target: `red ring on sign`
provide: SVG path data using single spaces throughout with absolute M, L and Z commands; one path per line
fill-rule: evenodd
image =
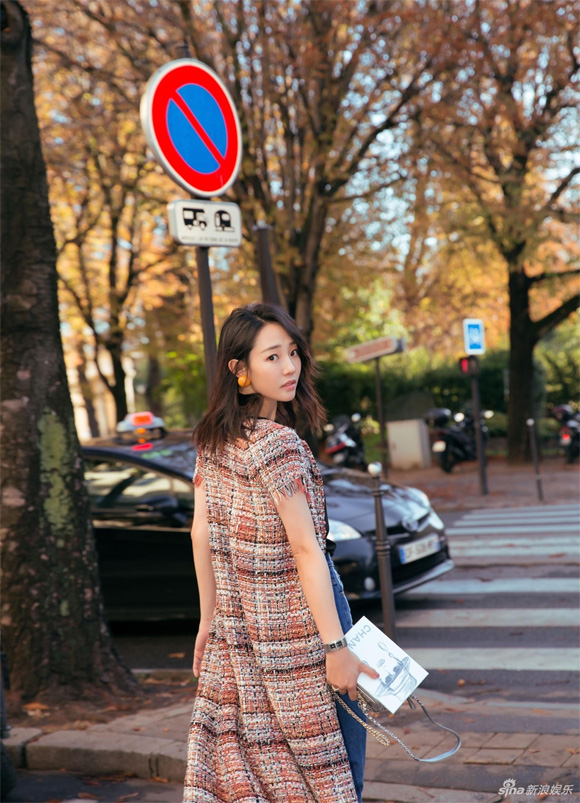
M 207 70 L 188 64 L 176 68 L 162 77 L 156 88 L 151 104 L 151 123 L 158 146 L 169 165 L 182 179 L 194 189 L 210 194 L 218 194 L 230 181 L 236 169 L 241 145 L 236 118 L 229 98 L 218 81 Z M 177 97 L 177 90 L 187 84 L 196 84 L 208 90 L 217 103 L 223 116 L 227 135 L 227 146 L 225 155 L 220 155 L 221 164 L 217 170 L 210 174 L 197 172 L 184 160 L 174 145 L 167 124 L 167 114 L 169 102 Z

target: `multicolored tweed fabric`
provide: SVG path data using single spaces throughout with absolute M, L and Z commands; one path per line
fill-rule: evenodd
M 217 587 L 216 609 L 205 651 L 189 734 L 184 803 L 356 803 L 357 798 L 333 698 L 325 678 L 325 657 L 320 637 L 303 593 L 291 548 L 273 500 L 304 490 L 312 512 L 317 538 L 324 550 L 325 527 L 322 479 L 310 450 L 292 429 L 260 418 L 248 442 L 236 441 L 216 454 L 199 452 L 194 482 L 204 483 L 208 514 L 210 545 Z

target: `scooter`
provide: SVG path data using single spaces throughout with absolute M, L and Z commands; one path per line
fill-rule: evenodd
M 439 427 L 436 433 L 436 438 L 432 446 L 432 451 L 436 456 L 443 471 L 450 474 L 456 464 L 477 459 L 477 451 L 475 433 L 475 422 L 471 415 L 460 412 L 452 416 L 451 411 L 446 408 L 435 408 L 427 413 L 424 418 L 427 424 L 432 427 Z M 485 421 L 493 416 L 493 411 L 485 410 L 481 417 L 481 429 L 484 449 L 488 439 L 488 430 Z M 456 423 L 450 425 L 451 420 Z
M 362 417 L 358 412 L 349 417 L 345 415 L 339 415 L 323 428 L 327 435 L 325 446 L 325 451 L 335 465 L 343 467 L 353 468 L 366 471 L 367 467 L 362 439 L 359 425 Z
M 580 413 L 574 411 L 570 405 L 566 404 L 554 406 L 552 413 L 561 425 L 559 432 L 559 442 L 564 451 L 565 459 L 565 463 L 572 463 L 576 458 L 580 457 Z

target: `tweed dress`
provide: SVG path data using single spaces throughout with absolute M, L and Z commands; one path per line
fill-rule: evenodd
M 215 454 L 199 451 L 194 480 L 197 486 L 204 482 L 211 554 L 216 581 L 216 608 L 204 654 L 189 734 L 184 803 L 356 803 L 357 797 L 333 698 L 325 678 L 325 657 L 320 636 L 304 595 L 287 535 L 274 503 L 277 498 L 305 491 L 313 517 L 317 539 L 324 550 L 325 540 L 324 499 L 321 476 L 309 448 L 291 428 L 260 418 L 248 441 L 239 440 Z

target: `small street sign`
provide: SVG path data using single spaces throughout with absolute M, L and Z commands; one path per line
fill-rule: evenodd
M 388 336 L 354 346 L 348 349 L 346 355 L 348 363 L 360 362 L 374 359 L 391 354 L 400 353 L 404 351 L 405 347 L 405 339 L 392 336 Z
M 469 318 L 463 320 L 463 326 L 465 353 L 480 355 L 485 353 L 485 341 L 484 324 L 481 319 L 475 319 Z
M 198 246 L 207 246 L 235 247 L 241 245 L 242 231 L 241 210 L 237 204 L 224 202 L 215 202 L 192 200 L 176 200 L 167 205 L 170 235 L 178 242 L 185 245 Z
M 242 154 L 241 128 L 234 103 L 222 81 L 210 68 L 195 59 L 180 59 L 162 66 L 149 80 L 141 100 L 140 115 L 145 137 L 156 158 L 168 175 L 191 193 L 204 198 L 221 195 L 232 185 L 238 175 Z

